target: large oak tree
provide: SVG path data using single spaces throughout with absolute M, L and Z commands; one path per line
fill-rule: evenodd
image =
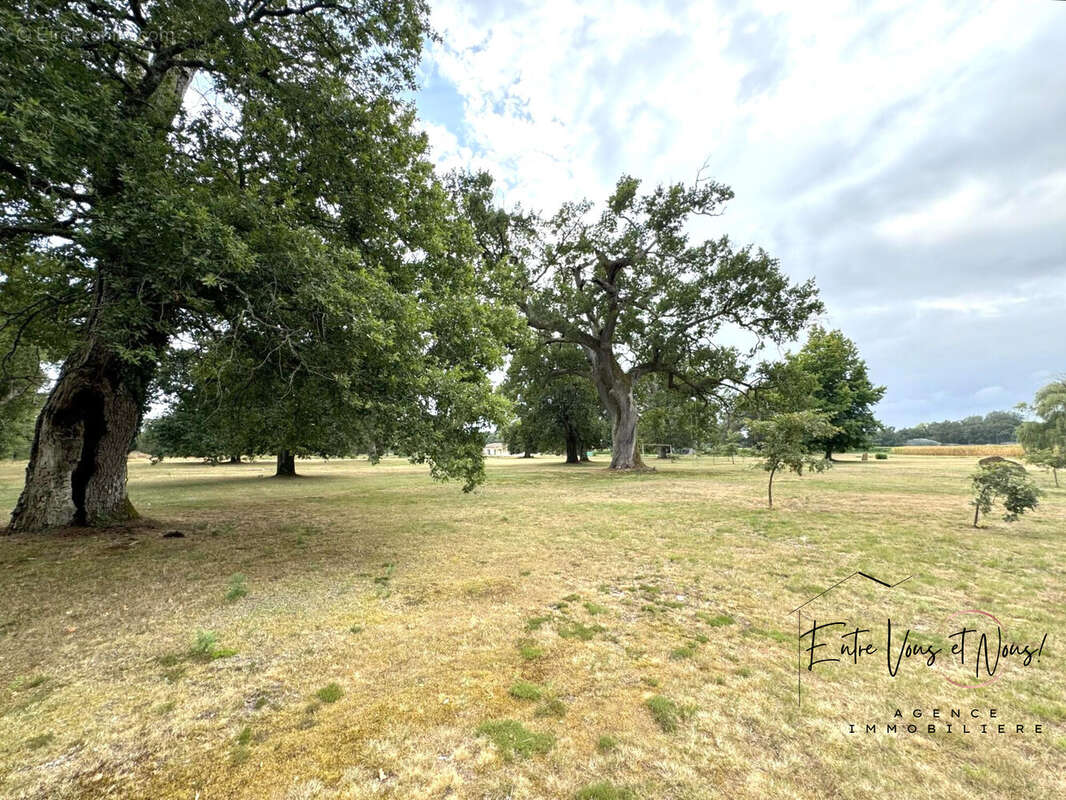
M 405 335 L 412 332 L 460 405 L 461 422 L 451 418 L 454 408 L 433 400 L 431 380 L 404 394 L 431 425 L 473 428 L 486 392 L 482 367 L 494 358 L 481 336 L 461 337 L 462 325 L 481 310 L 462 248 L 441 247 L 436 257 L 424 258 L 424 241 L 409 241 L 410 199 L 429 181 L 423 138 L 412 130 L 412 112 L 395 98 L 411 83 L 428 16 L 421 1 L 178 0 L 174 2 L 23 0 L 0 11 L 0 253 L 11 266 L 32 263 L 14 300 L 1 285 L 2 324 L 15 341 L 68 350 L 58 379 L 38 420 L 25 486 L 12 518 L 13 529 L 104 523 L 133 515 L 126 493 L 126 453 L 139 424 L 158 363 L 176 338 L 223 353 L 218 341 L 229 340 L 236 360 L 262 349 L 256 368 L 282 368 L 282 378 L 313 373 L 344 383 L 346 372 L 322 373 L 339 351 L 328 345 L 358 331 L 358 346 L 344 367 L 367 355 L 391 375 L 421 368 L 392 351 L 397 317 Z M 446 336 L 440 319 L 419 319 L 422 298 L 441 295 L 452 279 L 469 302 L 437 304 L 457 335 Z M 444 467 L 474 467 L 466 451 Z
M 680 388 L 690 396 L 719 401 L 747 387 L 751 362 L 765 343 L 790 341 L 822 307 L 812 281 L 792 283 L 769 254 L 753 246 L 735 247 L 727 237 L 692 242 L 688 228 L 696 217 L 719 215 L 733 193 L 727 186 L 701 178 L 689 185 L 677 183 L 641 193 L 639 180 L 625 175 L 598 215 L 589 202 L 566 203 L 550 220 L 519 217 L 521 223 L 506 231 L 498 216 L 485 215 L 481 230 L 490 244 L 510 233 L 508 249 L 517 268 L 518 303 L 529 325 L 545 340 L 577 344 L 586 355 L 589 375 L 612 424 L 612 470 L 642 466 L 637 443 L 638 409 L 633 390 L 646 375 L 660 375 L 665 388 Z M 743 347 L 728 344 L 724 334 L 728 330 L 748 339 Z

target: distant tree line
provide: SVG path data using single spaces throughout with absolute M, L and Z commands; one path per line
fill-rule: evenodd
M 878 444 L 885 446 L 899 446 L 912 439 L 930 439 L 945 444 L 998 444 L 1016 441 L 1016 431 L 1023 421 L 1022 413 L 1014 411 L 993 411 L 983 416 L 973 415 L 957 421 L 947 420 L 939 422 L 924 423 L 908 428 L 897 429 L 890 427 L 884 428 L 878 438 Z

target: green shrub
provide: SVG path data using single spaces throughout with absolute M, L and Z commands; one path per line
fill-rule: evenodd
M 889 456 L 884 452 L 875 452 L 874 456 L 876 460 L 887 460 Z

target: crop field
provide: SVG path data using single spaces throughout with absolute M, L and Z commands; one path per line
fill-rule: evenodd
M 0 796 L 15 798 L 236 798 L 309 800 L 313 798 L 784 798 L 901 796 L 1066 797 L 1066 491 L 1034 471 L 1044 492 L 1039 509 L 1010 525 L 993 513 L 974 530 L 968 492 L 974 457 L 892 455 L 886 461 L 844 461 L 822 475 L 778 477 L 773 512 L 765 508 L 765 473 L 748 461 L 696 459 L 656 463 L 656 472 L 611 475 L 602 459 L 569 468 L 555 458 L 489 459 L 489 482 L 472 494 L 430 480 L 426 469 L 399 460 L 299 462 L 300 479 L 272 480 L 270 462 L 211 467 L 192 463 L 130 464 L 130 496 L 144 519 L 128 528 L 0 537 Z M 909 627 L 913 643 L 943 642 L 945 619 L 977 608 L 995 616 L 1011 640 L 1045 645 L 1028 666 L 1012 656 L 981 689 L 945 680 L 945 666 L 910 657 L 891 676 L 882 650 L 867 658 L 804 670 L 801 629 L 816 619 L 848 619 L 874 630 L 879 648 L 890 616 L 896 641 Z M 0 465 L 0 503 L 11 509 L 21 485 L 24 463 Z M 859 571 L 894 587 L 858 577 L 817 598 L 825 589 Z
M 1019 444 L 1005 444 L 1001 445 L 970 445 L 906 446 L 893 447 L 892 452 L 899 455 L 948 456 L 983 457 L 997 455 L 1007 458 L 1020 459 L 1024 456 L 1024 449 Z

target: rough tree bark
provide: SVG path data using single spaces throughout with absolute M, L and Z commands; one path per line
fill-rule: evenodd
M 138 429 L 150 375 L 146 369 L 137 370 L 95 342 L 68 359 L 39 416 L 26 473 L 26 483 L 12 516 L 10 530 L 16 531 L 80 525 L 107 525 L 137 516 L 126 493 L 126 465 L 129 448 Z
M 118 299 L 109 296 L 108 276 L 132 269 L 122 262 L 121 247 L 112 247 L 97 257 L 93 306 L 83 330 L 82 343 L 64 363 L 61 374 L 37 420 L 24 487 L 10 521 L 9 531 L 24 531 L 77 525 L 102 526 L 137 517 L 126 491 L 128 451 L 140 424 L 150 382 L 158 365 L 155 359 L 136 365 L 122 359 L 115 349 L 99 339 L 99 316 Z M 146 71 L 142 85 L 148 104 L 141 99 L 130 105 L 130 116 L 151 123 L 161 137 L 166 135 L 193 77 L 194 70 L 180 66 L 161 73 Z M 114 201 L 124 190 L 122 153 L 102 166 L 91 182 L 97 201 Z M 130 351 L 143 349 L 160 353 L 166 345 L 166 334 L 157 329 L 149 332 L 130 330 L 123 346 Z M 147 296 L 139 302 L 151 304 Z
M 295 462 L 295 455 L 292 451 L 286 450 L 280 450 L 277 455 L 276 477 L 296 477 Z
M 600 398 L 610 417 L 612 429 L 612 455 L 610 469 L 617 470 L 639 469 L 645 467 L 637 448 L 637 427 L 639 416 L 633 394 L 633 376 L 624 372 L 612 353 L 586 348 L 592 371 L 593 380 Z

